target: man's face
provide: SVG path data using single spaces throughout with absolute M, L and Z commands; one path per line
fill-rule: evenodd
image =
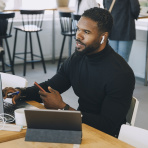
M 81 54 L 91 54 L 99 52 L 100 43 L 99 40 L 100 34 L 98 29 L 97 22 L 94 21 L 89 18 L 85 17 L 81 17 L 77 25 L 76 42 L 76 51 Z

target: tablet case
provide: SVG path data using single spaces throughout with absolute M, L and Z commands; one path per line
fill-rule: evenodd
M 62 143 L 79 144 L 81 143 L 82 133 L 82 127 L 81 112 L 77 111 L 50 110 L 31 110 L 27 109 L 26 111 L 25 109 L 25 113 L 27 125 L 27 130 L 26 134 L 25 141 L 47 142 L 58 143 Z

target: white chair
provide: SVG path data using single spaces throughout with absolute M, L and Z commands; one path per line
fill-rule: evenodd
M 134 126 L 137 113 L 139 102 L 137 99 L 138 98 L 133 97 L 131 103 L 128 113 L 126 117 L 126 119 L 127 123 L 133 126 Z
M 131 145 L 136 147 L 137 148 L 148 148 L 148 130 L 147 130 L 133 126 L 123 124 L 121 127 L 118 139 Z
M 25 78 L 18 76 L 10 74 L 0 72 L 2 83 L 2 88 L 9 87 L 15 87 L 13 88 L 18 87 L 27 87 L 27 84 L 28 82 Z

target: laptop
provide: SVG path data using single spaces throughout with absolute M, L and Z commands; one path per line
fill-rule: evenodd
M 6 122 L 15 122 L 13 121 L 14 119 L 13 120 L 14 115 L 14 111 L 19 108 L 35 108 L 35 107 L 29 104 L 22 100 L 20 100 L 16 101 L 16 105 L 13 104 L 5 101 L 5 99 L 3 99 L 2 90 L 2 83 L 1 74 L 0 76 L 0 114 L 4 114 L 5 113 L 4 117 L 6 118 Z M 8 114 L 12 116 L 5 115 Z
M 50 142 L 59 143 L 68 143 L 79 144 L 81 143 L 82 133 L 82 121 L 81 112 L 79 111 L 59 110 L 44 109 L 36 110 L 25 109 L 25 113 L 27 125 L 27 131 L 25 140 L 28 141 Z

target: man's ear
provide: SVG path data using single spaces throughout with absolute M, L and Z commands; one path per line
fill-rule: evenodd
M 104 32 L 101 36 L 101 39 L 100 44 L 103 44 L 105 42 L 106 43 L 107 42 L 109 33 L 108 32 Z

